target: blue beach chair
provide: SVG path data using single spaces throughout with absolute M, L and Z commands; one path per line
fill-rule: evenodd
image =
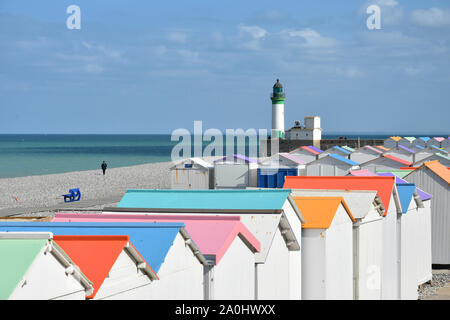
M 61 195 L 64 197 L 64 202 L 68 202 L 79 201 L 81 197 L 81 193 L 79 188 L 73 188 L 75 189 L 70 189 L 68 194 Z

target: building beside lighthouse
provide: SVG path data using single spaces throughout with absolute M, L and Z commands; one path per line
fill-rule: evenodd
M 296 120 L 294 126 L 288 130 L 285 131 L 284 111 L 285 93 L 278 78 L 273 87 L 273 92 L 271 93 L 272 107 L 272 123 L 271 138 L 273 139 L 277 138 L 287 140 L 301 140 L 305 142 L 305 145 L 312 145 L 319 148 L 320 145 L 322 129 L 321 128 L 320 117 L 316 116 L 308 116 L 304 118 L 304 125 L 301 125 L 300 121 Z

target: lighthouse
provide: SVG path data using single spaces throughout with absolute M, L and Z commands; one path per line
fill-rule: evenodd
M 284 108 L 285 94 L 283 91 L 283 87 L 278 78 L 273 87 L 273 92 L 271 93 L 272 107 L 272 128 L 271 135 L 272 139 L 279 138 L 284 138 L 285 131 L 284 128 Z

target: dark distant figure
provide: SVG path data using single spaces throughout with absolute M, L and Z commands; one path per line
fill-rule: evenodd
M 104 160 L 102 164 L 101 165 L 101 166 L 103 173 L 104 176 L 107 168 L 107 164 Z

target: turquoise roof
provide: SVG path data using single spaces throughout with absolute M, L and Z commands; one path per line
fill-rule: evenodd
M 145 190 L 132 189 L 128 190 L 117 206 L 124 208 L 142 208 L 165 209 L 199 209 L 232 210 L 278 210 L 282 208 L 291 191 L 290 189 L 271 190 L 265 189 L 223 190 L 157 190 L 153 189 Z
M 416 188 L 415 184 L 396 184 L 397 189 L 401 204 L 402 208 L 402 213 L 407 213 L 409 206 L 414 194 L 414 192 Z

